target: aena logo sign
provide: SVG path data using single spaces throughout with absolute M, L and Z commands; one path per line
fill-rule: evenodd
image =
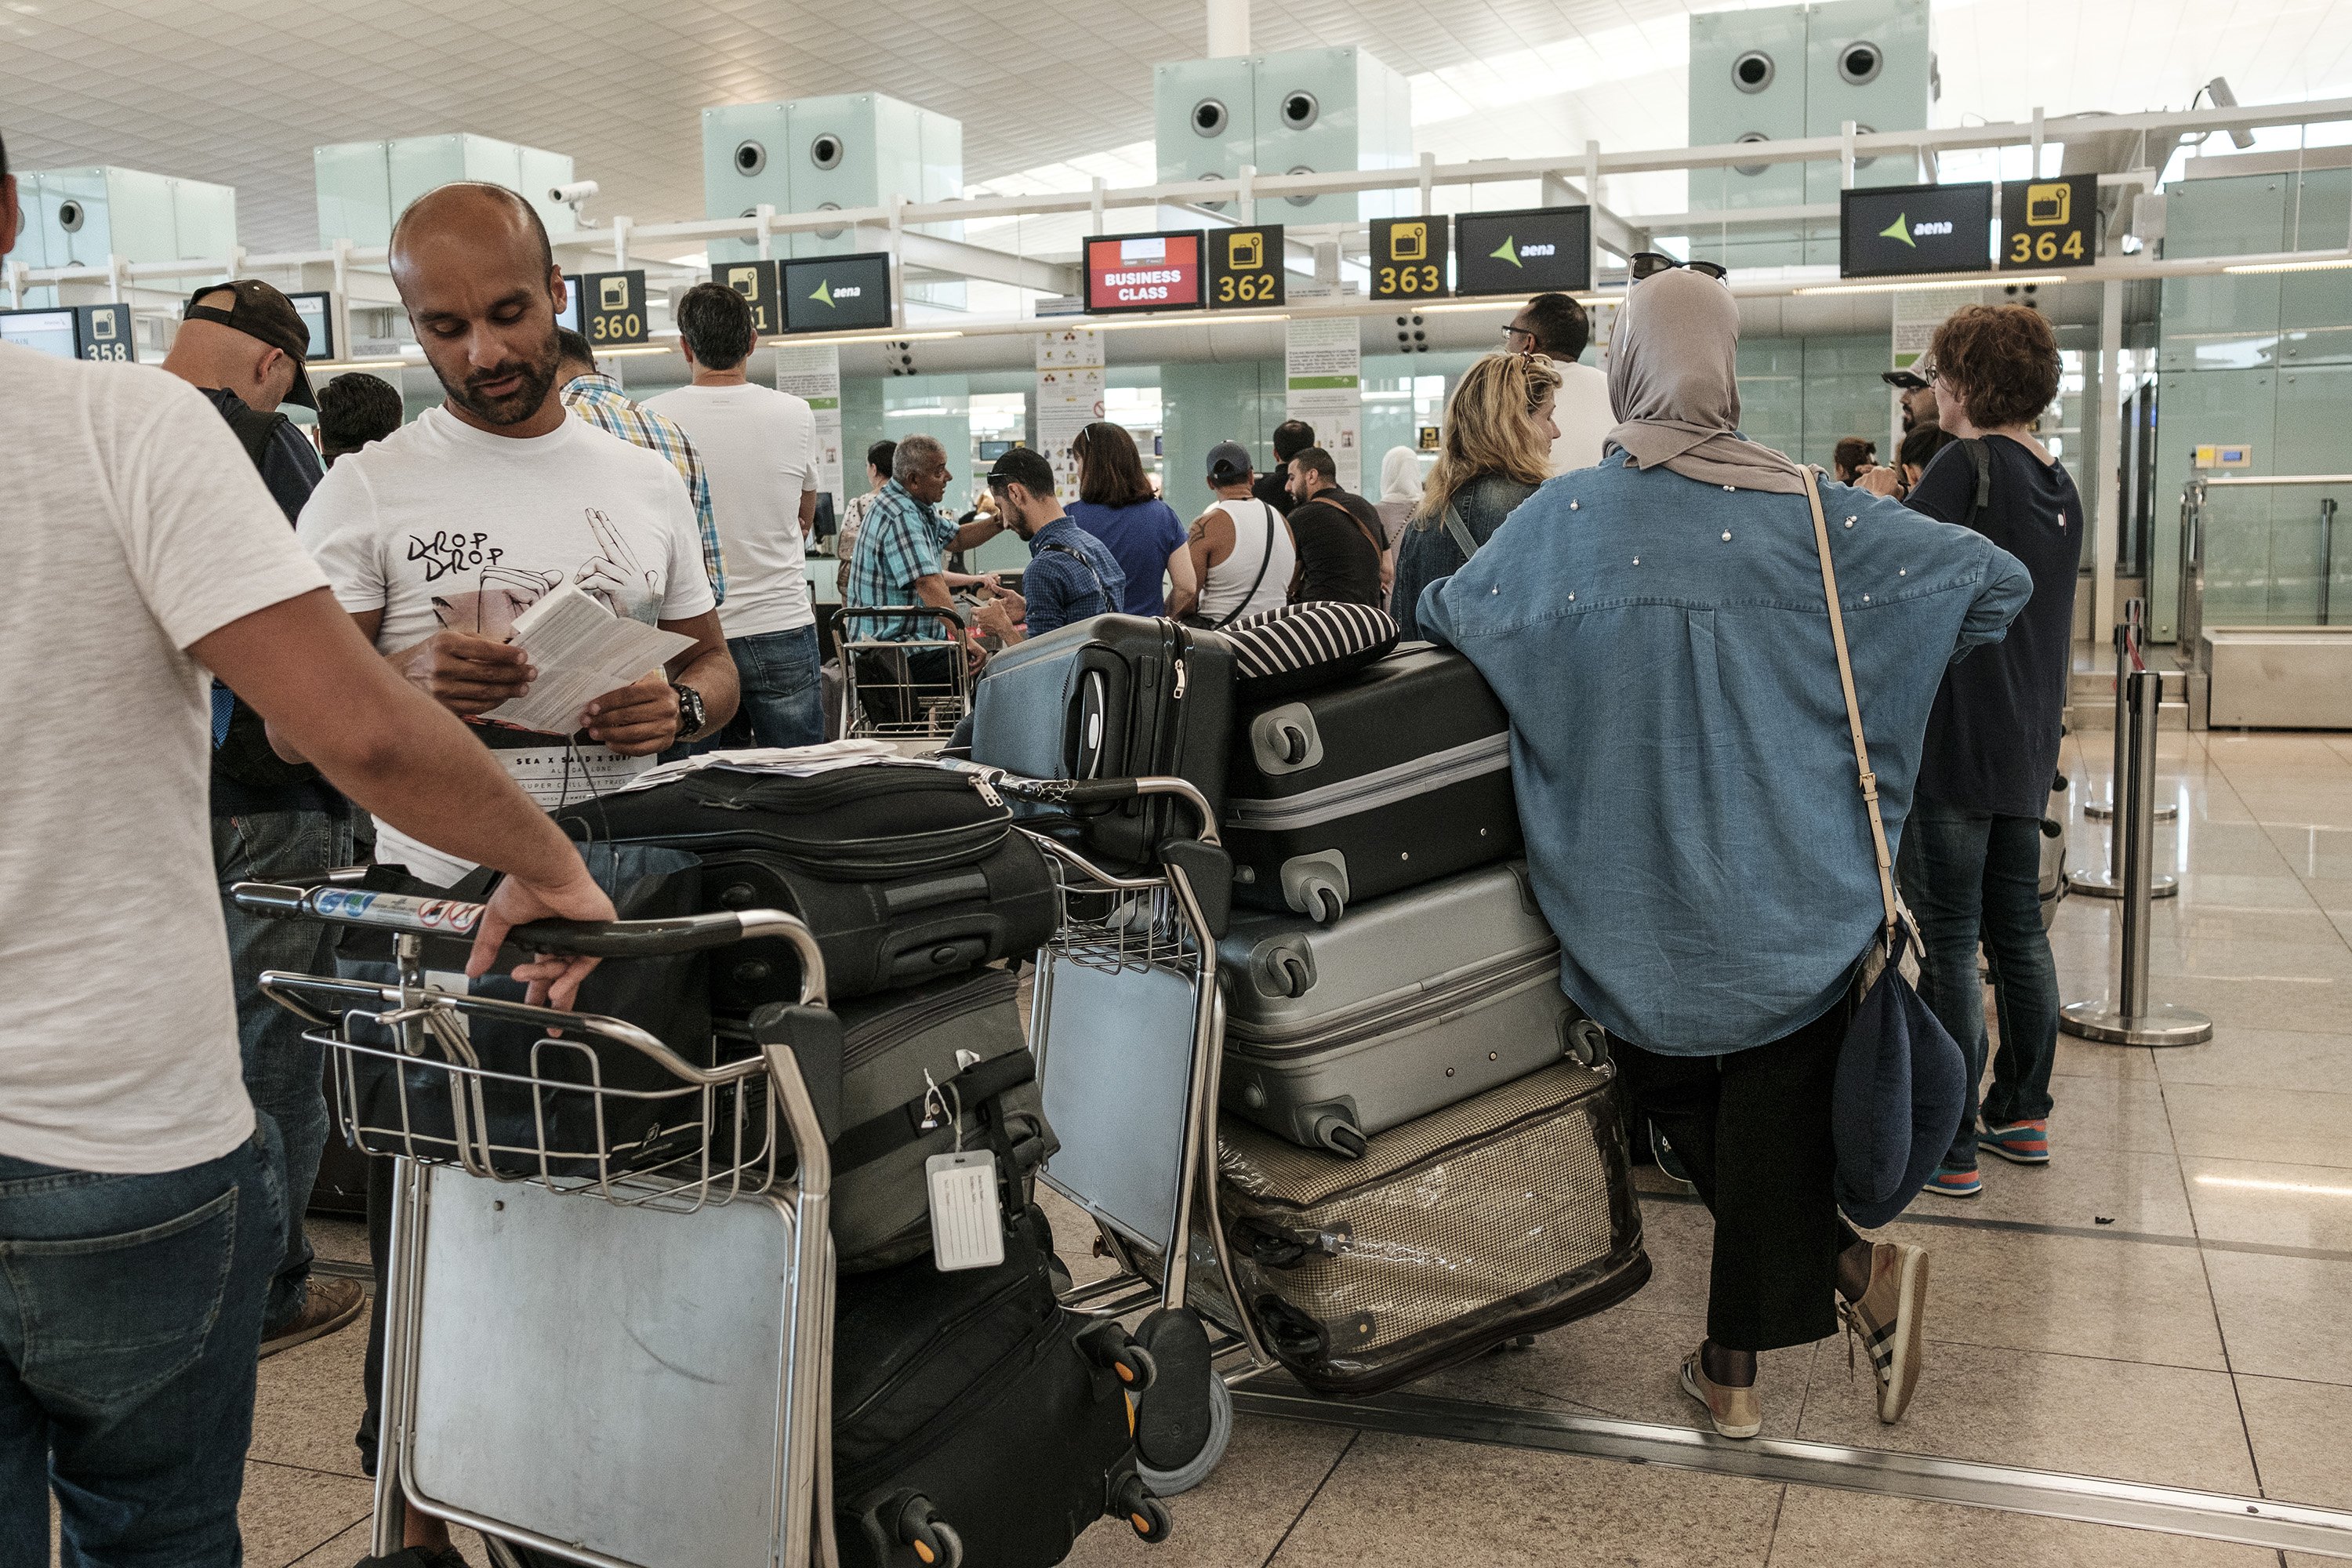
M 1516 267 L 1522 267 L 1521 257 L 1549 257 L 1556 254 L 1556 247 L 1551 244 L 1531 244 L 1524 247 L 1517 247 L 1513 237 L 1507 236 L 1504 241 L 1489 255 L 1493 258 L 1506 261 Z
M 808 298 L 830 308 L 835 307 L 836 299 L 845 300 L 862 297 L 862 288 L 858 286 L 844 286 L 835 290 L 828 279 L 820 282 L 819 286 Z
M 1914 225 L 1907 223 L 1907 215 L 1898 214 L 1897 218 L 1885 230 L 1880 231 L 1880 237 L 1897 240 L 1914 248 L 1917 247 L 1913 236 L 1948 236 L 1954 232 L 1954 224 L 1949 220 L 1926 221 Z

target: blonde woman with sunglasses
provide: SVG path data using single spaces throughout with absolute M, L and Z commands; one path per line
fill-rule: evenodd
M 1400 542 L 1391 608 L 1408 639 L 1417 637 L 1414 613 L 1424 587 L 1458 571 L 1510 514 L 1550 476 L 1550 450 L 1558 433 L 1554 414 L 1560 374 L 1547 355 L 1504 353 L 1485 356 L 1465 374 L 1445 410 L 1442 447 L 1412 519 Z

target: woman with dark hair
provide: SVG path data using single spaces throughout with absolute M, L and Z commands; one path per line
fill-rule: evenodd
M 1632 284 L 1618 317 L 1608 375 L 1616 417 L 1601 464 L 1545 483 L 1459 572 L 1426 589 L 1418 606 L 1422 634 L 1459 648 L 1491 685 L 1510 717 L 1511 770 L 1533 891 L 1559 942 L 1563 989 L 1605 1031 L 1629 1094 L 1680 1153 L 1714 1222 L 1706 1341 L 1682 1363 L 1678 1380 L 1723 1436 L 1753 1437 L 1764 1425 L 1756 1357 L 1834 1333 L 1839 1302 L 1870 1352 L 1883 1422 L 1901 1417 L 1921 1369 L 1927 1257 L 1915 1244 L 1859 1237 L 1838 1212 L 1831 1101 L 1856 975 L 1884 931 L 1888 899 L 1849 725 L 1838 640 L 1846 642 L 1885 839 L 1903 844 L 1922 731 L 1946 666 L 1958 651 L 1999 638 L 2031 591 L 2025 568 L 1984 538 L 1831 482 L 1738 433 L 1738 302 L 1717 278 L 1675 266 Z M 1828 537 L 1843 619 L 1833 635 L 1817 539 Z
M 1979 1193 L 1979 1148 L 2017 1163 L 2045 1163 L 2060 994 L 2039 903 L 2040 830 L 2058 763 L 2069 678 L 2073 606 L 2083 548 L 2084 507 L 2072 479 L 2032 433 L 2058 393 L 2062 360 L 2049 322 L 2027 307 L 1965 305 L 1937 329 L 1929 356 L 1947 446 L 1933 455 L 1907 501 L 1914 510 L 1979 532 L 2026 563 L 2033 595 L 2001 643 L 1950 668 L 1929 718 L 1911 828 L 1903 842 L 1897 868 L 1925 942 L 1920 994 L 1969 1058 L 1969 1095 L 1954 1142 L 1927 1190 L 1962 1199 Z M 2002 1035 L 1979 1131 L 1977 1096 L 1989 1045 L 1977 958 L 1980 944 L 1990 959 Z
M 1561 375 L 1547 355 L 1503 353 L 1486 355 L 1466 370 L 1445 408 L 1441 450 L 1423 489 L 1422 500 L 1398 546 L 1390 610 L 1409 640 L 1417 637 L 1415 613 L 1425 586 L 1457 571 L 1551 474 L 1551 451 L 1559 433 L 1553 415 Z
M 1072 441 L 1071 450 L 1079 472 L 1079 499 L 1066 509 L 1079 526 L 1108 545 L 1126 575 L 1121 609 L 1126 614 L 1150 616 L 1182 615 L 1197 595 L 1196 577 L 1187 548 L 1187 530 L 1172 509 L 1154 494 L 1132 436 L 1115 422 L 1098 421 L 1086 426 Z M 1163 600 L 1162 579 L 1173 588 Z

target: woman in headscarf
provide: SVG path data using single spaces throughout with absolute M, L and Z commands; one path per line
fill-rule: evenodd
M 1738 433 L 1737 303 L 1720 279 L 1675 266 L 1633 284 L 1612 344 L 1609 384 L 1616 418 L 1600 466 L 1559 478 L 1517 509 L 1468 564 L 1421 599 L 1419 627 L 1470 657 L 1510 712 L 1514 779 L 1533 884 L 1562 948 L 1562 987 L 1606 1031 L 1632 1095 L 1680 1154 L 1716 1222 L 1706 1338 L 1681 1364 L 1681 1384 L 1728 1437 L 1761 1430 L 1757 1355 L 1834 1333 L 1837 1302 L 1872 1352 L 1882 1421 L 1899 1418 L 1919 1374 L 1927 1255 L 1916 1247 L 1859 1240 L 1836 1209 L 1830 1100 L 1853 976 L 1885 922 L 1878 865 L 1860 793 L 1807 493 L 1810 471 Z M 1927 717 L 1946 665 L 1961 650 L 1999 638 L 2032 591 L 2025 567 L 1988 540 L 1848 487 L 1821 481 L 1845 626 L 1886 835 L 1895 843 L 1909 805 Z
M 1423 490 L 1423 479 L 1417 452 L 1412 447 L 1401 445 L 1391 447 L 1383 456 L 1380 471 L 1380 490 L 1375 506 L 1385 530 L 1388 548 L 1394 552 Z
M 1415 611 L 1425 585 L 1456 571 L 1550 475 L 1550 448 L 1558 434 L 1552 410 L 1561 377 L 1545 355 L 1499 353 L 1483 356 L 1465 373 L 1445 409 L 1441 448 L 1408 530 L 1399 543 L 1391 611 L 1407 639 L 1416 637 Z

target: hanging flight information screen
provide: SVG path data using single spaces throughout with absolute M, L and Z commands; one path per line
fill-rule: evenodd
M 889 253 L 877 252 L 782 261 L 778 291 L 782 297 L 785 331 L 793 334 L 857 330 L 886 330 L 892 326 Z
M 1455 292 L 1460 295 L 1527 295 L 1548 291 L 1578 292 L 1591 288 L 1591 210 L 1587 205 L 1457 215 L 1455 218 Z
M 1114 313 L 1201 309 L 1202 305 L 1202 231 L 1173 232 L 1088 238 L 1085 243 L 1086 310 L 1089 313 Z
M 1841 193 L 1840 272 L 1846 279 L 1990 270 L 1991 184 L 1976 184 L 1848 189 Z

